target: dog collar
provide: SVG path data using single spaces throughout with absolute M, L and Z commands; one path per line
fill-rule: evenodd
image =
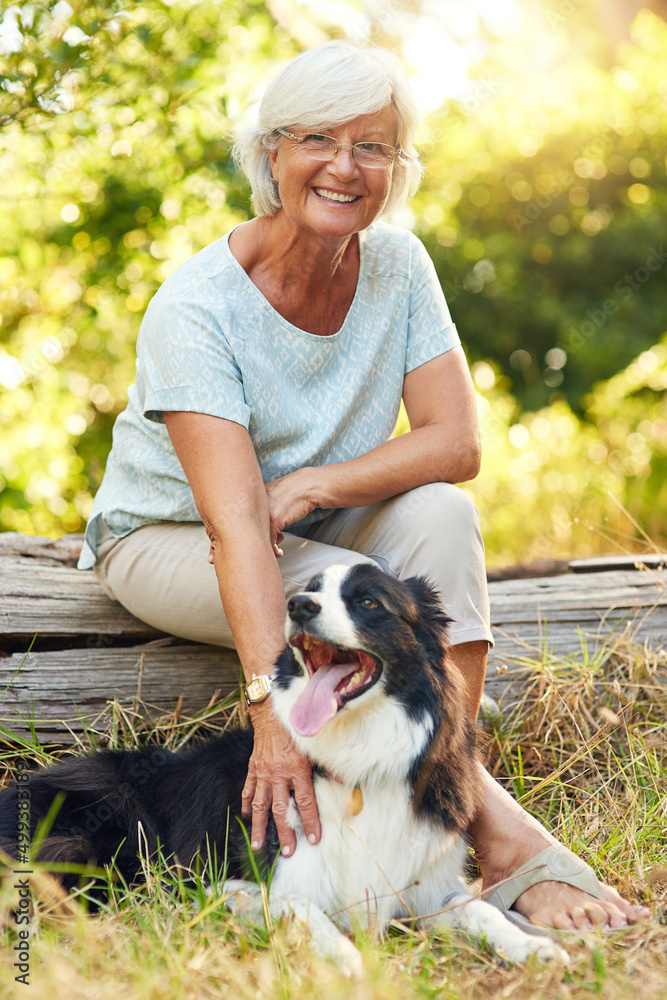
M 247 685 L 243 685 L 243 689 L 247 705 L 259 703 L 264 701 L 270 693 L 274 678 L 272 675 L 257 675 L 253 673 L 251 681 Z
M 360 785 L 356 784 L 354 787 L 347 801 L 346 808 L 347 815 L 352 816 L 356 816 L 362 811 L 364 803 L 363 796 Z M 334 772 L 326 770 L 327 775 L 339 784 L 345 784 L 344 780 Z

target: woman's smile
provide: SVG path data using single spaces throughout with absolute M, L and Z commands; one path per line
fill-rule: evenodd
M 323 200 L 338 204 L 349 204 L 358 201 L 361 195 L 342 192 L 327 188 L 321 187 L 312 188 L 316 195 Z

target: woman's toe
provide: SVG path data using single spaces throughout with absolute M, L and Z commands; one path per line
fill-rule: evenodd
M 608 924 L 611 929 L 619 929 L 628 926 L 629 921 L 627 915 L 617 907 L 613 907 L 610 912 Z
M 589 917 L 587 910 L 584 906 L 574 906 L 571 911 L 571 919 L 574 926 L 577 930 L 584 931 L 592 930 L 593 925 Z
M 549 915 L 545 914 L 545 919 L 539 922 L 542 923 L 546 926 L 552 926 L 557 930 L 568 931 L 572 931 L 575 927 L 572 917 L 567 913 L 562 911 L 558 911 L 555 913 Z
M 607 908 L 603 907 L 596 903 L 586 901 L 582 906 L 590 925 L 594 927 L 601 927 L 608 924 L 610 915 Z
M 646 918 L 650 916 L 650 911 L 646 906 L 633 904 L 624 899 L 617 890 L 610 886 L 602 884 L 604 894 L 607 901 L 623 914 L 626 922 L 618 926 L 625 926 L 625 923 L 633 923 L 637 920 Z

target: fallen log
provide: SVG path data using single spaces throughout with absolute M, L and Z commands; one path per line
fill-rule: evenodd
M 223 699 L 239 691 L 240 667 L 235 651 L 191 642 L 164 635 L 139 621 L 103 593 L 93 573 L 75 570 L 82 536 L 66 536 L 57 540 L 8 533 L 0 534 L 0 730 L 29 734 L 32 724 L 42 740 L 69 744 L 93 721 L 100 718 L 114 700 L 120 705 L 136 705 L 138 699 L 160 711 L 178 706 L 190 713 L 203 710 L 215 696 Z M 667 635 L 667 555 L 573 561 L 548 568 L 559 575 L 526 576 L 526 567 L 510 567 L 504 578 L 497 570 L 489 572 L 491 615 L 496 645 L 489 658 L 486 692 L 505 706 L 518 696 L 526 677 L 526 664 L 597 655 L 631 635 L 634 641 L 661 649 Z

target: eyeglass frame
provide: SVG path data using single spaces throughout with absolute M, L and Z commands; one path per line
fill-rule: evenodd
M 373 165 L 368 163 L 359 163 L 355 156 L 354 152 L 363 142 L 352 144 L 339 142 L 335 137 L 324 133 L 309 132 L 302 136 L 299 136 L 286 129 L 278 127 L 274 130 L 281 135 L 290 139 L 300 144 L 306 140 L 308 136 L 317 135 L 333 141 L 334 145 L 334 153 L 330 160 L 322 160 L 316 162 L 333 162 L 341 148 L 349 148 L 352 152 L 353 161 L 363 168 L 365 166 L 373 169 Z M 384 163 L 378 163 L 377 168 L 392 166 L 396 160 L 401 156 L 402 151 L 400 147 L 396 147 L 389 144 L 376 141 L 376 144 L 392 150 L 393 154 L 388 162 Z M 368 140 L 372 142 L 375 140 Z

